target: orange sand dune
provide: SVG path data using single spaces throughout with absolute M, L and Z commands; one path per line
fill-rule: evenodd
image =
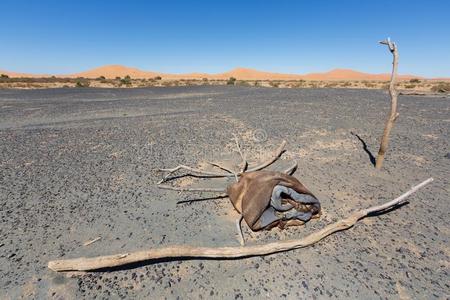
M 84 72 L 66 75 L 56 75 L 56 77 L 69 77 L 74 78 L 78 77 L 93 78 L 97 78 L 101 76 L 111 79 L 118 77 L 124 77 L 128 75 L 132 78 L 143 78 L 148 79 L 160 76 L 164 79 L 200 79 L 204 78 L 211 79 L 219 79 L 224 80 L 233 77 L 239 80 L 320 80 L 324 81 L 337 80 L 389 80 L 391 74 L 372 74 L 360 72 L 348 69 L 335 69 L 328 72 L 320 73 L 311 73 L 303 75 L 297 74 L 289 74 L 266 72 L 244 68 L 236 68 L 227 72 L 215 74 L 199 73 L 177 74 L 170 74 L 146 71 L 121 65 L 108 65 L 89 70 Z M 4 71 L 0 71 L 1 74 L 6 74 L 11 77 L 49 77 L 49 75 L 19 73 Z M 399 80 L 408 80 L 414 78 L 421 78 L 423 77 L 412 75 L 399 75 Z M 447 81 L 450 78 L 440 78 Z
M 349 69 L 335 69 L 325 73 L 311 73 L 304 75 L 304 79 L 309 80 L 380 80 L 382 81 L 389 80 L 391 75 L 387 73 L 381 74 L 372 74 L 360 72 Z M 423 78 L 419 76 L 409 75 L 400 75 L 397 77 L 401 80 L 408 80 L 414 78 Z
M 9 76 L 10 77 L 17 77 L 34 78 L 51 77 L 51 75 L 43 74 L 38 74 L 24 73 L 12 72 L 0 69 L 0 74 L 4 74 Z
M 134 68 L 118 65 L 107 65 L 101 67 L 95 68 L 84 72 L 68 75 L 68 77 L 78 77 L 93 78 L 97 78 L 101 76 L 108 78 L 113 79 L 117 77 L 124 77 L 128 75 L 133 78 L 152 78 L 160 74 L 153 72 L 148 72 L 144 71 Z

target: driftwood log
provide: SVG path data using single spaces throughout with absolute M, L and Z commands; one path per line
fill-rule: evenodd
M 177 258 L 181 260 L 192 258 L 214 258 L 218 259 L 233 258 L 240 258 L 272 254 L 306 247 L 314 244 L 328 236 L 336 232 L 351 228 L 358 221 L 368 216 L 386 212 L 404 202 L 407 197 L 434 180 L 430 178 L 415 186 L 408 191 L 397 198 L 381 205 L 372 207 L 355 212 L 346 218 L 329 225 L 318 231 L 312 233 L 304 238 L 270 243 L 263 245 L 257 245 L 241 247 L 219 247 L 213 248 L 209 247 L 177 246 L 170 246 L 157 249 L 152 249 L 135 252 L 88 258 L 79 258 L 63 260 L 56 260 L 48 262 L 48 267 L 54 271 L 88 271 L 127 265 L 133 263 L 162 259 L 170 259 Z
M 376 169 L 381 169 L 384 161 L 385 154 L 387 150 L 389 141 L 389 136 L 394 124 L 397 119 L 399 115 L 397 112 L 397 103 L 398 93 L 395 86 L 396 82 L 398 63 L 398 54 L 397 45 L 389 39 L 379 42 L 384 45 L 387 45 L 389 50 L 393 54 L 392 71 L 389 87 L 389 92 L 391 100 L 391 106 L 389 115 L 386 121 L 385 126 L 381 140 L 380 146 L 376 160 Z

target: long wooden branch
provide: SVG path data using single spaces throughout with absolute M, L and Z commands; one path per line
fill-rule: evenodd
M 381 170 L 384 160 L 385 154 L 387 150 L 389 141 L 389 136 L 395 122 L 399 115 L 397 112 L 397 102 L 398 94 L 395 86 L 397 74 L 398 64 L 398 52 L 396 44 L 388 39 L 379 43 L 387 45 L 389 49 L 393 56 L 393 63 L 391 78 L 389 86 L 389 91 L 391 99 L 391 106 L 390 113 L 386 121 L 376 161 L 376 168 Z
M 178 259 L 195 258 L 239 258 L 271 254 L 306 247 L 316 243 L 326 237 L 336 232 L 351 228 L 356 222 L 370 214 L 379 212 L 381 213 L 402 203 L 404 199 L 434 180 L 430 178 L 414 187 L 399 197 L 382 205 L 372 207 L 355 212 L 346 218 L 329 225 L 301 239 L 289 240 L 270 243 L 263 245 L 259 245 L 240 247 L 219 247 L 215 248 L 207 247 L 179 246 L 170 246 L 162 248 L 145 250 L 136 252 L 113 255 L 88 258 L 80 258 L 50 261 L 47 266 L 52 270 L 57 271 L 88 271 L 121 266 L 133 263 L 159 259 L 180 258 Z

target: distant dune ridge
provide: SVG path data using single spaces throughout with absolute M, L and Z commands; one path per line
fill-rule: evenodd
M 83 72 L 79 73 L 63 75 L 55 75 L 57 77 L 65 77 L 74 78 L 78 77 L 95 78 L 102 76 L 109 79 L 113 79 L 117 77 L 124 77 L 128 75 L 132 78 L 150 79 L 160 75 L 164 79 L 201 79 L 205 78 L 210 79 L 225 80 L 231 77 L 241 80 L 317 80 L 326 81 L 349 80 L 389 80 L 390 73 L 380 74 L 373 74 L 360 72 L 349 69 L 335 69 L 328 72 L 320 73 L 309 73 L 304 75 L 298 74 L 288 74 L 267 72 L 244 68 L 236 68 L 228 72 L 215 74 L 201 73 L 173 74 L 145 71 L 135 68 L 119 65 L 106 65 Z M 5 71 L 0 70 L 0 74 L 5 74 L 11 77 L 49 77 L 54 75 L 45 74 L 30 74 Z M 410 75 L 399 75 L 399 80 L 408 80 L 414 78 L 424 79 L 420 76 Z

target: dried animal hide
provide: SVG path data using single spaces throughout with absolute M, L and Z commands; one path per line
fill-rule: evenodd
M 271 228 L 277 225 L 281 227 L 286 224 L 288 220 L 281 219 L 273 223 L 268 226 L 262 227 L 259 221 L 264 212 L 271 207 L 271 199 L 275 186 L 284 186 L 315 200 L 314 202 L 300 203 L 290 199 L 288 194 L 283 195 L 285 202 L 290 203 L 298 212 L 310 212 L 312 216 L 319 214 L 321 209 L 320 204 L 315 196 L 299 181 L 294 177 L 283 173 L 271 171 L 257 171 L 242 174 L 239 181 L 229 186 L 227 190 L 228 195 L 236 210 L 241 213 L 244 219 L 250 228 L 255 231 L 265 228 Z

